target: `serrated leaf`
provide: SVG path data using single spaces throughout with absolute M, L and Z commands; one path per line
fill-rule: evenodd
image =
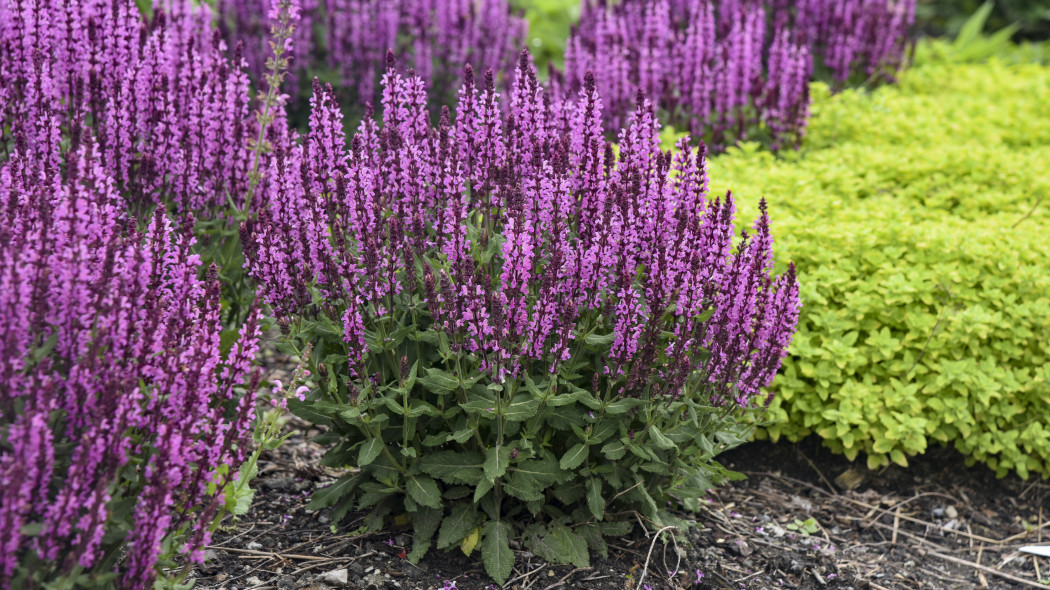
M 480 503 L 485 497 L 486 494 L 492 489 L 494 485 L 493 481 L 485 478 L 480 478 L 480 479 L 476 486 L 473 498 L 473 502 L 476 504 Z
M 308 510 L 314 511 L 331 506 L 341 501 L 355 489 L 360 481 L 360 475 L 356 473 L 342 476 L 330 485 L 318 490 L 313 493 L 307 506 Z
M 562 564 L 572 564 L 578 567 L 589 567 L 589 558 L 586 541 L 561 522 L 551 522 L 546 529 L 538 525 L 530 525 L 523 534 L 522 539 L 528 549 L 548 562 Z
M 484 459 L 480 453 L 472 451 L 460 452 L 448 450 L 424 454 L 417 464 L 420 470 L 429 475 L 451 484 L 461 483 L 468 485 L 476 485 L 482 476 L 481 465 Z
M 408 418 L 416 418 L 423 415 L 432 416 L 440 416 L 442 412 L 436 407 L 424 401 L 418 400 L 413 400 L 410 404 L 410 408 L 408 412 Z
M 648 427 L 650 437 L 655 445 L 662 450 L 668 450 L 673 448 L 677 448 L 677 445 L 661 432 L 659 428 L 654 424 Z
M 596 524 L 584 524 L 575 528 L 574 531 L 584 539 L 590 551 L 598 553 L 603 558 L 608 558 L 608 546 L 602 536 L 601 531 Z
M 437 484 L 432 478 L 423 475 L 409 476 L 406 484 L 406 488 L 409 495 L 414 501 L 423 506 L 434 508 L 438 508 L 442 507 L 440 490 Z
M 412 514 L 411 519 L 413 530 L 413 547 L 407 558 L 411 563 L 416 564 L 423 558 L 431 545 L 431 541 L 441 522 L 442 510 L 423 507 Z
M 503 408 L 502 412 L 507 421 L 522 421 L 527 420 L 535 416 L 540 404 L 539 400 L 536 400 L 527 395 L 516 395 L 512 401 Z
M 481 527 L 477 527 L 471 531 L 468 535 L 463 538 L 460 544 L 461 551 L 468 557 L 469 557 L 480 540 L 481 532 Z
M 380 455 L 384 447 L 384 442 L 379 438 L 371 438 L 364 443 L 360 449 L 359 453 L 357 467 L 363 467 L 369 465 Z
M 486 452 L 486 456 L 483 467 L 485 476 L 489 481 L 493 481 L 498 478 L 504 476 L 510 461 L 511 449 L 505 445 L 498 445 L 491 448 Z
M 584 341 L 589 346 L 599 349 L 604 349 L 610 346 L 615 341 L 615 333 L 611 333 L 602 335 L 595 334 L 591 334 L 586 337 Z
M 482 556 L 486 571 L 497 584 L 501 585 L 507 581 L 513 569 L 514 557 L 509 545 L 511 534 L 511 527 L 502 521 L 487 521 L 483 527 L 484 537 L 482 549 Z
M 304 402 L 294 398 L 287 401 L 289 411 L 298 417 L 314 424 L 324 425 L 332 427 L 332 417 L 339 415 L 338 411 L 331 413 L 325 412 L 323 408 L 318 403 L 312 402 Z
M 441 369 L 435 368 L 429 368 L 424 376 L 417 380 L 418 383 L 428 390 L 438 395 L 445 395 L 458 389 L 460 385 L 459 380 L 453 375 Z
M 626 453 L 626 446 L 621 440 L 613 440 L 604 445 L 601 450 L 601 453 L 605 455 L 608 459 L 613 461 L 621 459 Z
M 451 434 L 446 435 L 445 442 L 451 442 L 464 443 L 474 434 L 475 430 L 471 428 L 468 428 L 459 430 Z
M 552 458 L 548 458 L 524 461 L 510 468 L 508 476 L 505 481 L 504 486 L 508 493 L 520 499 L 527 501 L 534 501 L 543 497 L 542 491 L 551 486 L 564 480 L 567 474 L 559 468 L 557 461 Z
M 621 414 L 625 413 L 631 409 L 646 404 L 645 400 L 634 398 L 623 398 L 609 404 L 606 408 L 606 413 L 613 415 Z
M 559 465 L 561 469 L 568 470 L 574 469 L 584 462 L 588 455 L 588 445 L 581 443 L 577 443 L 564 454 L 560 460 Z
M 473 506 L 461 503 L 454 506 L 449 514 L 442 521 L 438 534 L 437 549 L 446 549 L 459 542 L 478 525 L 478 514 Z
M 626 536 L 632 532 L 634 525 L 634 521 L 605 521 L 598 524 L 603 536 Z
M 601 480 L 595 477 L 590 477 L 587 482 L 587 501 L 588 507 L 592 515 L 598 520 L 603 520 L 606 506 L 606 502 L 602 494 L 602 485 Z

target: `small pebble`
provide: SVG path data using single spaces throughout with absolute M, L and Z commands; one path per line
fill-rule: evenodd
M 955 519 L 958 517 L 958 513 L 955 507 L 949 505 L 944 511 L 947 518 L 951 519 Z
M 263 545 L 260 543 L 254 541 L 247 543 L 246 548 L 249 550 L 258 550 L 262 549 Z
M 319 580 L 327 584 L 339 587 L 342 586 L 346 586 L 348 581 L 348 568 L 341 568 L 323 573 L 319 576 Z

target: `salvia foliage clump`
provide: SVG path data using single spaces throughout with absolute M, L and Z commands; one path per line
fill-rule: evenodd
M 505 114 L 490 71 L 479 81 L 468 67 L 454 118 L 445 110 L 436 129 L 429 124 L 423 80 L 388 69 L 383 80 L 382 125 L 368 116 L 347 147 L 331 90 L 316 84 L 308 136 L 278 147 L 269 172 L 268 207 L 244 233 L 251 272 L 289 338 L 289 351 L 300 352 L 310 345 L 314 388 L 304 400 L 289 404 L 294 412 L 329 428 L 319 441 L 333 445 L 323 463 L 357 468 L 313 497 L 313 507 L 366 508 L 370 528 L 407 511 L 416 535 L 410 558 L 419 560 L 429 548 L 471 547 L 479 538 L 486 569 L 498 583 L 507 580 L 512 567 L 511 538 L 551 561 L 587 565 L 590 552 L 606 553 L 604 537 L 630 531 L 634 511 L 654 523 L 673 522 L 667 505 L 694 507 L 706 489 L 732 475 L 712 459 L 721 450 L 746 439 L 745 413 L 759 412 L 795 329 L 800 305 L 794 267 L 775 277 L 769 218 L 765 211 L 736 239 L 733 198 L 708 196 L 705 151 L 682 141 L 673 152 L 660 151 L 653 105 L 641 94 L 615 147 L 603 135 L 603 102 L 590 75 L 574 103 L 554 102 L 539 85 L 527 54 L 522 54 Z

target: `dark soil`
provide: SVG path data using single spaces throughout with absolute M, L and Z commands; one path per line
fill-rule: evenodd
M 520 590 L 653 588 L 658 589 L 952 589 L 1048 587 L 1039 582 L 1050 577 L 1050 560 L 1017 551 L 1023 545 L 1040 544 L 1045 532 L 1050 543 L 1049 483 L 1009 477 L 998 481 L 985 466 L 968 467 L 955 450 L 936 448 L 913 460 L 907 469 L 894 466 L 874 472 L 830 453 L 813 439 L 797 444 L 753 442 L 720 457 L 728 467 L 747 474 L 747 479 L 716 490 L 690 530 L 659 536 L 636 525 L 633 535 L 610 542 L 609 559 L 593 559 L 590 569 L 548 564 L 528 552 L 517 550 L 516 568 L 505 588 Z M 317 468 L 323 449 L 309 442 L 309 426 L 292 418 L 287 427 L 301 430 L 276 451 L 263 456 L 252 510 L 216 534 L 204 565 L 195 569 L 196 588 L 315 590 L 330 588 L 471 590 L 497 588 L 484 572 L 477 552 L 470 559 L 457 549 L 445 553 L 432 549 L 417 567 L 402 557 L 411 547 L 411 528 L 403 527 L 372 533 L 359 532 L 364 515 L 352 515 L 332 532 L 329 512 L 307 512 L 309 492 L 330 482 L 337 473 Z

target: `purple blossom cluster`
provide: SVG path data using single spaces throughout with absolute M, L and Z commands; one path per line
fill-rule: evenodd
M 158 0 L 151 19 L 145 21 L 132 0 L 105 2 L 74 2 L 70 0 L 0 0 L 0 93 L 0 128 L 22 129 L 31 155 L 57 163 L 63 152 L 55 148 L 73 127 L 93 136 L 98 148 L 98 159 L 117 184 L 119 191 L 133 204 L 174 203 L 180 211 L 212 211 L 225 208 L 231 201 L 243 208 L 251 163 L 249 142 L 258 132 L 249 112 L 248 77 L 242 70 L 242 57 L 228 51 L 225 43 L 212 28 L 209 9 L 186 0 Z M 0 135 L 0 140 L 9 144 L 13 137 Z
M 516 54 L 525 41 L 526 21 L 512 13 L 506 0 L 304 0 L 302 4 L 302 21 L 295 34 L 296 74 L 302 74 L 318 64 L 326 64 L 341 81 L 341 85 L 356 89 L 357 99 L 362 103 L 374 101 L 378 80 L 385 66 L 385 55 L 388 49 L 407 57 L 408 63 L 425 82 L 428 88 L 437 89 L 456 85 L 463 64 L 468 63 L 498 72 L 507 71 L 513 66 Z M 269 54 L 269 26 L 264 17 L 269 0 L 220 0 L 217 9 L 220 16 L 220 27 L 228 39 L 242 42 L 250 71 L 260 80 Z M 298 93 L 298 80 L 294 76 L 287 85 L 294 95 Z
M 251 434 L 258 374 L 252 367 L 259 334 L 258 314 L 252 313 L 228 355 L 220 355 L 219 287 L 214 268 L 202 281 L 199 257 L 191 252 L 194 238 L 158 211 L 142 232 L 136 230 L 107 159 L 109 153 L 85 131 L 73 129 L 74 143 L 61 155 L 58 145 L 19 129 L 7 160 L 0 168 L 0 545 L 0 587 L 7 588 L 22 574 L 37 583 L 76 572 L 106 574 L 116 569 L 118 588 L 151 588 L 163 542 L 181 530 L 182 552 L 199 561 L 201 548 L 209 542 L 209 524 L 224 504 L 221 489 L 244 457 Z
M 654 105 L 640 93 L 618 140 L 618 153 L 604 135 L 604 104 L 593 75 L 588 74 L 575 102 L 554 101 L 540 86 L 527 53 L 522 53 L 504 117 L 491 71 L 479 80 L 467 66 L 454 120 L 446 107 L 436 128 L 429 126 L 422 79 L 389 68 L 383 79 L 382 124 L 366 116 L 347 148 L 340 132 L 342 123 L 331 89 L 316 85 L 309 134 L 280 148 L 270 174 L 275 178 L 257 226 L 245 232 L 250 271 L 278 317 L 326 313 L 341 319 L 353 375 L 366 379 L 379 368 L 366 342 L 389 322 L 409 321 L 447 333 L 453 349 L 474 356 L 494 383 L 539 370 L 555 372 L 596 334 L 608 339 L 594 387 L 603 379 L 622 395 L 709 395 L 712 402 L 747 405 L 772 381 L 794 332 L 800 309 L 795 269 L 773 277 L 773 243 L 766 209 L 734 246 L 735 202 L 730 194 L 713 199 L 708 195 L 704 145 L 692 150 L 685 139 L 671 152 L 660 151 Z
M 851 0 L 843 2 L 820 0 L 627 0 L 613 4 L 585 1 L 582 17 L 567 43 L 564 72 L 553 72 L 560 94 L 570 99 L 584 84 L 586 72 L 594 72 L 598 87 L 607 101 L 606 120 L 614 126 L 622 126 L 633 111 L 635 91 L 640 88 L 668 114 L 670 122 L 696 135 L 709 137 L 717 148 L 735 140 L 745 140 L 755 128 L 766 126 L 774 149 L 800 143 L 806 126 L 809 102 L 808 85 L 813 73 L 814 58 L 822 59 L 840 83 L 858 70 L 870 75 L 892 71 L 902 63 L 907 30 L 914 17 L 914 0 Z

